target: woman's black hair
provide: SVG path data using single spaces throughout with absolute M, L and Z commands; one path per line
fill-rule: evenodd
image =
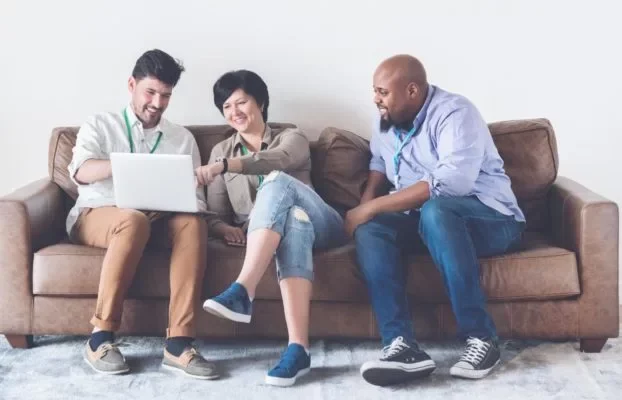
M 214 103 L 221 113 L 223 113 L 223 104 L 236 90 L 241 89 L 248 95 L 253 97 L 260 108 L 262 108 L 262 115 L 264 122 L 267 122 L 268 115 L 269 97 L 267 86 L 261 77 L 252 71 L 244 70 L 237 70 L 226 73 L 217 80 L 213 87 Z

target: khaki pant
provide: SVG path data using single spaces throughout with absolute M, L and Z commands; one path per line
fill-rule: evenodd
M 169 322 L 166 337 L 184 336 L 195 337 L 195 315 L 203 283 L 206 258 L 207 227 L 205 222 L 199 215 L 148 212 L 110 207 L 83 210 L 72 232 L 72 238 L 81 244 L 103 248 L 107 248 L 102 267 L 95 313 L 90 323 L 103 330 L 114 331 L 119 330 L 124 299 L 131 284 L 144 249 L 147 244 L 164 247 L 172 250 L 170 269 L 170 289 Z

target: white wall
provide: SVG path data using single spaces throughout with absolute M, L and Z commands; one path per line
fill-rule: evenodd
M 295 122 L 314 138 L 323 127 L 330 125 L 351 129 L 366 137 L 370 135 L 370 121 L 375 109 L 372 103 L 372 72 L 381 59 L 396 53 L 411 53 L 425 62 L 432 83 L 472 98 L 488 121 L 536 117 L 548 117 L 556 128 L 560 157 L 560 173 L 577 180 L 618 203 L 622 203 L 622 186 L 616 172 L 622 122 L 622 54 L 621 1 L 569 1 L 519 0 L 423 1 L 408 0 L 358 1 L 181 1 L 49 1 L 3 0 L 0 9 L 0 75 L 2 79 L 0 101 L 0 195 L 46 174 L 48 137 L 53 126 L 79 125 L 92 112 L 121 109 L 127 101 L 126 80 L 137 57 L 145 50 L 158 47 L 183 60 L 187 68 L 175 92 L 167 117 L 182 124 L 211 124 L 223 121 L 212 103 L 211 85 L 223 72 L 241 67 L 257 71 L 268 83 L 272 99 L 271 120 Z

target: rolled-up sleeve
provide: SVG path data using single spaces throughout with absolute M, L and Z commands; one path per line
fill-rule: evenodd
M 380 142 L 380 137 L 378 133 L 373 133 L 370 142 L 370 147 L 371 157 L 369 167 L 370 171 L 376 171 L 382 173 L 386 175 L 386 166 L 385 161 L 381 153 Z
M 103 134 L 100 128 L 98 128 L 96 119 L 92 117 L 80 127 L 73 150 L 72 160 L 68 166 L 69 175 L 72 181 L 77 185 L 84 185 L 83 183 L 79 182 L 75 179 L 75 176 L 80 167 L 89 159 L 110 159 L 103 149 Z
M 433 170 L 422 179 L 429 184 L 431 198 L 442 196 L 454 197 L 471 195 L 483 163 L 486 136 L 490 135 L 487 125 L 476 109 L 470 108 L 462 108 L 454 111 L 446 117 L 440 125 L 436 138 L 437 144 L 437 150 L 439 161 Z
M 272 148 L 250 154 L 240 157 L 242 165 L 242 173 L 246 175 L 266 175 L 273 171 L 294 170 L 302 166 L 309 160 L 310 156 L 309 142 L 306 136 L 298 129 L 287 129 L 280 134 L 280 141 L 278 145 Z

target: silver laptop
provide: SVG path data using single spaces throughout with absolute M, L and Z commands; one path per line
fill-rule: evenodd
M 145 210 L 195 213 L 199 211 L 196 194 L 197 188 L 191 155 L 175 155 L 136 153 L 110 153 L 113 182 L 117 207 Z

